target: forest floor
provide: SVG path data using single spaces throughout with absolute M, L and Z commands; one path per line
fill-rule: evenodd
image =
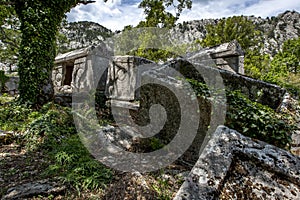
M 32 200 L 41 199 L 53 199 L 57 200 L 62 199 L 79 200 L 83 199 L 124 200 L 137 199 L 141 200 L 154 199 L 159 199 L 163 200 L 172 199 L 180 187 L 192 167 L 191 165 L 185 165 L 181 163 L 175 163 L 161 170 L 149 173 L 142 174 L 136 173 L 125 173 L 113 171 L 113 177 L 110 182 L 100 189 L 96 190 L 79 190 L 64 182 L 58 177 L 52 177 L 44 173 L 52 162 L 47 153 L 42 151 L 28 151 L 24 145 L 20 145 L 18 141 L 14 141 L 9 144 L 0 144 L 0 200 L 9 199 L 6 194 L 12 194 L 17 187 L 21 185 L 31 184 L 31 188 L 43 186 L 47 184 L 34 185 L 35 183 L 46 182 L 57 182 L 53 190 L 48 193 L 41 193 L 29 194 L 21 198 L 14 199 L 28 199 Z M 293 141 L 291 147 L 291 152 L 296 155 L 300 156 L 300 132 L 298 129 L 293 136 Z M 298 116 L 297 126 L 300 127 L 300 113 L 298 107 L 295 111 L 294 115 Z M 25 193 L 29 191 L 23 188 Z
M 56 192 L 52 192 L 48 194 L 42 194 L 30 195 L 20 198 L 33 200 L 40 199 L 53 199 L 57 200 L 62 199 L 78 200 L 95 199 L 108 200 L 141 199 L 169 199 L 175 196 L 185 177 L 188 173 L 190 169 L 179 165 L 172 165 L 162 171 L 143 174 L 125 173 L 115 172 L 112 181 L 104 188 L 99 190 L 89 191 L 79 191 L 74 188 L 59 181 L 60 182 Z M 42 152 L 29 152 L 23 147 L 13 142 L 12 144 L 0 146 L 0 195 L 1 199 L 11 199 L 4 196 L 9 193 L 9 189 L 29 183 L 33 184 L 42 180 L 50 180 L 48 181 L 58 180 L 57 177 L 45 177 L 43 173 L 50 163 L 47 155 Z
M 42 200 L 51 199 L 55 200 L 66 199 L 84 200 L 88 199 L 111 200 L 138 199 L 142 200 L 155 199 L 172 199 L 180 187 L 185 177 L 191 168 L 184 166 L 176 165 L 172 165 L 162 171 L 143 174 L 144 175 L 139 174 L 115 172 L 112 181 L 104 188 L 99 190 L 89 191 L 79 191 L 70 186 L 59 181 L 59 187 L 57 192 L 52 192 L 48 194 L 43 194 L 31 195 L 20 199 L 37 200 Z M 44 170 L 49 166 L 50 162 L 46 154 L 42 152 L 29 152 L 23 147 L 13 142 L 12 144 L 0 146 L 0 195 L 1 199 L 6 199 L 5 196 L 8 192 L 9 189 L 27 183 L 34 183 L 43 180 L 58 180 L 57 177 L 45 177 L 43 174 Z M 300 156 L 299 152 L 293 152 L 299 156 Z

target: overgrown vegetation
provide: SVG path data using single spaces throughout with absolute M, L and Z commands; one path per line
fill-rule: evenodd
M 261 104 L 250 100 L 239 91 L 226 91 L 227 109 L 225 125 L 231 128 L 236 130 L 246 136 L 256 139 L 261 140 L 279 147 L 282 148 L 289 148 L 291 141 L 291 136 L 293 132 L 296 128 L 294 124 L 296 120 L 289 116 L 282 113 L 278 113 L 272 109 L 267 106 Z M 209 97 L 209 88 L 203 83 L 193 80 L 188 79 L 188 81 L 192 86 L 194 90 L 197 94 L 199 96 Z
M 216 26 L 210 24 L 206 26 L 207 32 L 207 36 L 199 43 L 205 47 L 210 46 L 218 45 L 223 43 L 230 42 L 233 40 L 237 40 L 238 42 L 244 50 L 248 50 L 250 47 L 258 44 L 260 37 L 262 33 L 254 28 L 255 26 L 252 21 L 251 21 L 244 16 L 234 16 L 232 17 L 224 18 L 219 21 Z
M 251 101 L 238 91 L 227 91 L 227 98 L 228 106 L 225 125 L 229 127 L 238 131 L 244 135 L 256 139 L 261 140 L 279 147 L 282 148 L 289 148 L 291 141 L 291 136 L 296 127 L 295 127 L 293 119 L 286 115 L 277 113 L 270 108 L 259 103 Z
M 4 63 L 8 68 L 17 63 L 18 55 L 18 51 L 20 43 L 20 32 L 19 30 L 20 24 L 16 16 L 16 14 L 12 6 L 6 5 L 1 5 L 1 0 L 0 3 L 0 50 L 1 48 L 0 55 L 0 63 Z
M 50 164 L 42 176 L 47 177 L 60 177 L 68 184 L 79 192 L 88 189 L 92 190 L 104 188 L 105 186 L 110 180 L 112 176 L 112 171 L 104 166 L 93 158 L 81 142 L 76 132 L 70 108 L 64 107 L 51 103 L 46 104 L 39 110 L 32 109 L 30 106 L 23 104 L 19 105 L 18 103 L 13 102 L 0 107 L 0 130 L 14 131 L 17 137 L 19 144 L 26 147 L 28 151 L 37 152 L 42 152 L 48 156 Z
M 259 54 L 258 50 L 248 51 L 245 60 L 245 68 L 246 74 L 254 78 L 279 85 L 286 88 L 293 94 L 297 97 L 300 92 L 300 56 L 300 38 L 296 39 L 291 39 L 284 42 L 282 50 L 278 53 L 272 58 L 267 54 Z
M 0 70 L 0 94 L 5 88 L 5 83 L 8 81 L 9 77 L 5 75 L 4 71 Z
M 0 25 L 3 25 L 4 19 L 13 20 L 8 22 L 12 26 L 16 14 L 21 20 L 22 41 L 20 47 L 19 67 L 21 102 L 11 102 L 5 100 L 6 96 L 0 98 L 0 116 L 0 130 L 13 131 L 14 140 L 31 152 L 41 152 L 47 155 L 50 165 L 43 173 L 42 177 L 61 177 L 68 184 L 77 191 L 88 190 L 100 190 L 106 187 L 113 175 L 112 171 L 93 158 L 84 146 L 76 132 L 70 108 L 62 107 L 51 102 L 45 103 L 51 100 L 53 93 L 51 86 L 50 76 L 56 51 L 55 42 L 57 31 L 66 11 L 80 1 L 54 1 L 50 3 L 46 1 L 23 1 L 17 0 L 7 8 L 0 4 Z M 236 39 L 246 51 L 245 66 L 247 75 L 286 87 L 295 94 L 299 94 L 300 88 L 299 75 L 300 39 L 286 41 L 282 50 L 272 59 L 267 55 L 261 55 L 258 50 L 250 49 L 259 43 L 261 32 L 257 30 L 254 24 L 246 18 L 242 16 L 219 20 L 217 26 L 208 25 L 207 29 L 208 33 L 206 38 L 199 42 L 205 46 L 216 45 Z M 228 106 L 225 125 L 238 131 L 243 134 L 252 138 L 264 141 L 282 148 L 289 148 L 292 133 L 295 129 L 293 117 L 276 112 L 268 107 L 255 102 L 251 101 L 238 91 L 227 91 L 227 100 Z M 185 0 L 177 1 L 175 17 L 165 9 L 176 2 L 172 0 L 143 0 L 139 6 L 145 10 L 146 17 L 145 21 L 140 22 L 137 27 L 160 27 L 169 28 L 173 27 L 183 9 L 191 7 L 191 0 Z M 129 53 L 156 61 L 165 60 L 176 55 L 171 50 L 147 49 L 152 46 L 151 42 L 159 40 L 155 34 L 147 33 L 138 38 L 142 42 L 138 49 Z M 17 59 L 8 55 L 17 54 L 20 41 L 15 39 L 15 35 L 9 35 L 16 29 L 4 29 L 0 26 L 1 35 L 0 39 L 7 43 L 14 42 L 6 52 L 0 52 L 0 61 Z M 159 199 L 171 199 L 172 189 L 168 184 L 169 180 L 157 177 L 157 181 L 150 186 L 157 194 Z M 192 79 L 188 79 L 197 94 L 209 98 L 209 89 L 205 84 Z M 151 138 L 148 143 L 152 151 L 164 147 L 161 141 L 155 138 Z M 7 78 L 4 73 L 0 71 L 0 90 L 2 90 Z M 102 123 L 106 123 L 109 119 L 99 117 Z M 103 101 L 103 96 L 97 96 L 98 101 Z M 0 0 L 1 4 L 9 1 Z M 66 38 L 62 36 L 58 39 L 65 40 Z M 17 30 L 14 34 L 21 34 Z M 127 27 L 128 31 L 133 27 Z
M 162 30 L 167 30 L 175 26 L 176 21 L 178 20 L 180 15 L 184 9 L 191 9 L 192 4 L 192 0 L 182 0 L 178 1 L 170 0 L 144 0 L 139 4 L 139 8 L 144 8 L 144 14 L 146 15 L 145 20 L 140 22 L 135 28 L 144 28 L 145 31 L 141 31 L 138 38 L 133 46 L 133 49 L 128 48 L 128 45 L 133 43 L 132 38 L 126 36 L 134 27 L 130 25 L 129 26 L 125 26 L 122 35 L 124 41 L 125 39 L 125 48 L 131 50 L 124 53 L 127 54 L 141 57 L 157 62 L 161 61 L 165 61 L 169 58 L 173 58 L 177 57 L 178 49 L 174 50 L 176 48 L 162 49 L 154 49 L 160 47 L 167 47 L 163 44 L 170 40 L 170 36 L 169 38 L 166 36 L 167 32 L 158 32 L 158 34 L 152 29 L 146 29 L 150 27 L 153 28 L 165 28 Z M 173 7 L 175 11 L 175 15 L 168 11 L 169 7 Z
M 83 145 L 78 135 L 71 135 L 71 136 L 61 139 L 60 144 L 55 146 L 49 153 L 52 163 L 45 172 L 45 175 L 49 176 L 59 176 L 63 177 L 64 181 L 70 184 L 75 189 L 78 191 L 89 189 L 90 190 L 96 190 L 105 188 L 111 179 L 113 174 L 111 170 L 102 165 L 101 163 L 94 159 Z

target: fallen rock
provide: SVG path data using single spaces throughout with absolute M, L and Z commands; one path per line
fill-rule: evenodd
M 199 159 L 193 168 L 191 172 L 175 196 L 174 200 L 183 200 L 192 199 L 194 200 L 211 199 L 287 199 L 291 200 L 300 199 L 300 157 L 295 156 L 284 150 L 266 143 L 249 138 L 244 136 L 239 133 L 224 126 L 219 126 L 215 133 L 211 137 L 210 141 L 201 154 Z
M 23 199 L 25 198 L 32 197 L 40 195 L 44 195 L 57 194 L 62 193 L 66 188 L 66 186 L 62 185 L 59 181 L 55 181 L 47 179 L 43 180 L 41 180 L 34 182 L 18 185 L 8 189 L 5 196 L 1 199 L 4 200 Z

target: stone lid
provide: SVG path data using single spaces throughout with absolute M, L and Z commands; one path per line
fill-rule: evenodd
M 79 49 L 62 54 L 57 55 L 55 59 L 55 62 L 53 63 L 57 64 L 70 61 L 73 61 L 78 58 L 85 57 L 86 57 L 91 50 L 95 48 L 92 46 L 89 47 L 84 48 L 80 49 Z

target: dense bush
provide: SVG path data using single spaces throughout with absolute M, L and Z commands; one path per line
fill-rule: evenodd
M 15 102 L 11 102 L 4 105 L 0 106 L 0 128 L 1 130 L 10 131 L 20 132 L 25 130 L 27 125 L 37 116 L 35 115 L 41 115 L 30 108 L 30 106 L 23 104 L 24 105 L 19 105 L 19 104 Z
M 296 128 L 291 119 L 289 119 L 286 115 L 277 113 L 272 109 L 268 107 L 257 102 L 252 101 L 246 97 L 239 91 L 226 91 L 227 108 L 225 125 L 231 128 L 236 130 L 246 136 L 256 139 L 261 140 L 279 147 L 284 148 L 288 147 L 291 142 L 291 134 Z M 208 87 L 204 84 L 195 80 L 188 79 L 188 81 L 192 86 L 197 95 L 201 96 L 208 97 L 209 91 Z
M 288 117 L 282 114 L 280 115 L 270 108 L 259 103 L 253 102 L 248 99 L 238 91 L 232 92 L 227 92 L 227 99 L 228 105 L 225 125 L 240 132 L 241 133 L 252 138 L 258 139 L 282 148 L 288 147 L 291 142 L 291 135 L 295 128 L 293 124 L 289 123 Z
M 40 146 L 44 148 L 56 148 L 56 145 L 59 144 L 61 139 L 74 133 L 75 133 L 75 127 L 71 113 L 71 109 L 66 107 L 62 107 L 58 105 L 52 103 L 48 103 L 43 106 L 39 111 L 33 112 L 35 117 L 27 126 L 27 129 L 24 135 L 27 147 L 32 149 L 36 148 Z

